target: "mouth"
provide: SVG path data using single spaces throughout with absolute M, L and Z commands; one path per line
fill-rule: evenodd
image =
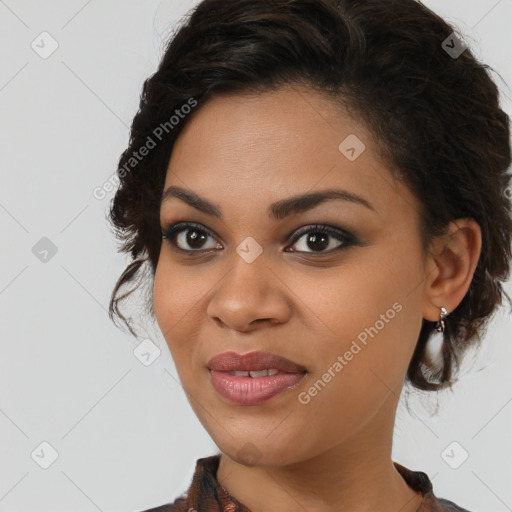
M 213 357 L 207 364 L 211 378 L 212 385 L 222 399 L 229 404 L 236 405 L 256 405 L 265 402 L 287 390 L 296 388 L 302 381 L 307 373 L 304 367 L 283 357 L 266 352 L 253 352 L 241 355 L 234 352 L 226 352 Z
M 235 352 L 224 352 L 212 358 L 208 361 L 207 366 L 210 370 L 226 372 L 252 372 L 255 378 L 264 376 L 269 374 L 258 374 L 258 372 L 269 371 L 279 373 L 302 373 L 306 372 L 306 368 L 286 358 L 268 352 L 257 351 L 244 354 L 239 354 Z

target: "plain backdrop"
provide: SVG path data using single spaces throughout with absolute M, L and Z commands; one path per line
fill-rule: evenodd
M 116 253 L 116 243 L 104 220 L 113 192 L 100 201 L 92 193 L 114 174 L 119 156 L 127 145 L 129 125 L 136 111 L 143 80 L 155 71 L 166 41 L 180 17 L 197 3 L 184 0 L 54 0 L 43 2 L 24 0 L 0 0 L 0 321 L 0 512 L 139 511 L 175 500 L 189 485 L 197 458 L 217 453 L 216 447 L 193 414 L 180 385 L 166 345 L 155 327 L 144 333 L 162 352 L 148 367 L 136 356 L 139 340 L 116 328 L 106 315 L 110 293 L 128 258 Z M 512 510 L 512 353 L 510 312 L 501 309 L 485 338 L 481 351 L 450 394 L 409 393 L 410 412 L 406 408 L 403 393 L 396 424 L 393 459 L 412 469 L 424 471 L 431 477 L 436 495 L 450 499 L 472 511 L 503 512 Z M 512 65 L 510 61 L 512 0 L 427 0 L 425 4 L 444 17 L 466 35 L 472 51 L 501 75 L 493 74 L 502 92 L 502 107 L 511 114 Z

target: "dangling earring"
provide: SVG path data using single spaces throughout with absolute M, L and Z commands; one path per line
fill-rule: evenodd
M 441 307 L 440 316 L 439 320 L 436 324 L 436 328 L 438 332 L 444 333 L 445 329 L 445 318 L 447 317 L 448 313 L 446 309 L 447 308 Z

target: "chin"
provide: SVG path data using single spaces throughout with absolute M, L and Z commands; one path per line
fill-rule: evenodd
M 256 440 L 247 440 L 236 443 L 232 440 L 228 443 L 217 445 L 222 453 L 237 463 L 249 467 L 261 466 L 274 467 L 284 466 L 298 462 L 302 459 L 295 448 L 297 443 L 287 446 L 281 442 L 278 444 L 281 446 L 280 450 L 275 442 L 270 442 L 268 438 L 260 442 Z

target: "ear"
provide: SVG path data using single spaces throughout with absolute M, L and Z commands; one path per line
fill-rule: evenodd
M 427 258 L 424 302 L 422 314 L 424 318 L 430 321 L 439 321 L 440 309 L 444 306 L 450 314 L 460 303 L 469 289 L 480 255 L 482 242 L 481 237 L 481 229 L 474 219 L 456 219 L 450 223 L 446 234 L 440 237 L 433 242 Z

